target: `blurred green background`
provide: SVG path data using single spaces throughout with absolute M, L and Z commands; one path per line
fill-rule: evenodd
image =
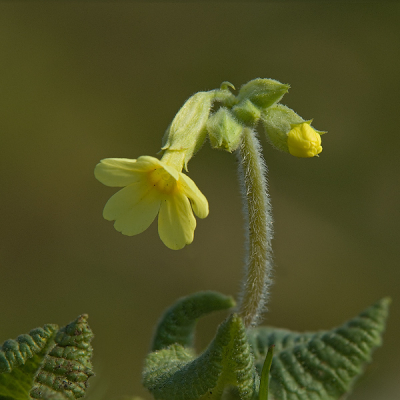
M 1 342 L 45 323 L 65 324 L 81 313 L 88 313 L 96 336 L 94 364 L 98 374 L 91 385 L 94 392 L 112 399 L 124 395 L 140 395 L 149 398 L 140 383 L 142 365 L 154 327 L 162 311 L 180 296 L 208 288 L 235 295 L 239 292 L 243 255 L 243 226 L 234 155 L 210 150 L 208 143 L 190 163 L 190 175 L 209 200 L 210 216 L 198 223 L 193 244 L 178 252 L 167 249 L 158 238 L 156 224 L 137 237 L 124 237 L 102 218 L 102 207 L 115 190 L 101 185 L 93 177 L 93 168 L 101 158 L 157 155 L 164 131 L 184 101 L 194 92 L 216 88 L 226 79 L 238 87 L 256 77 L 274 78 L 293 87 L 282 101 L 306 119 L 314 118 L 314 127 L 330 132 L 322 138 L 324 150 L 318 159 L 297 159 L 269 148 L 260 129 L 269 171 L 269 184 L 275 220 L 275 282 L 264 323 L 300 331 L 326 329 L 340 324 L 385 295 L 394 298 L 384 342 L 350 399 L 398 399 L 400 391 L 400 349 L 398 342 L 400 325 L 399 214 L 399 117 L 400 4 L 395 2 L 359 2 L 191 3 L 67 2 L 0 2 L 0 107 L 1 235 L 0 240 Z M 219 313 L 200 322 L 197 348 L 206 346 L 225 314 Z

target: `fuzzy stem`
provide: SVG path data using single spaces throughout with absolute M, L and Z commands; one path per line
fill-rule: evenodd
M 243 319 L 246 327 L 252 326 L 259 322 L 260 316 L 264 310 L 269 288 L 271 284 L 272 256 L 271 240 L 273 236 L 273 229 L 271 208 L 267 191 L 266 172 L 267 168 L 262 157 L 260 145 L 254 131 L 246 126 L 243 131 L 241 142 L 238 152 L 239 164 L 239 179 L 241 184 L 243 204 L 243 210 L 245 218 L 246 234 L 245 276 L 242 289 L 241 300 L 239 306 L 239 314 Z

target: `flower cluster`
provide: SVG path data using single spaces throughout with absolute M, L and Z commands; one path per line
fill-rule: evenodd
M 199 92 L 189 98 L 178 112 L 164 135 L 162 148 L 163 156 L 161 160 L 148 156 L 142 156 L 135 160 L 119 158 L 110 158 L 102 160 L 95 168 L 95 177 L 106 186 L 124 187 L 109 199 L 104 209 L 103 215 L 106 220 L 115 221 L 114 228 L 125 235 L 136 235 L 147 229 L 158 214 L 158 229 L 160 237 L 166 246 L 172 249 L 180 249 L 193 241 L 196 222 L 193 212 L 200 218 L 205 218 L 209 213 L 207 200 L 190 178 L 182 172 L 183 167 L 187 169 L 187 165 L 192 156 L 199 150 L 208 136 L 213 148 L 232 152 L 238 149 L 245 129 L 253 130 L 260 119 L 263 123 L 268 139 L 274 147 L 297 157 L 315 157 L 322 151 L 320 135 L 325 132 L 318 131 L 311 127 L 311 121 L 305 121 L 293 111 L 279 102 L 290 87 L 275 80 L 258 78 L 242 86 L 236 97 L 228 90 L 235 87 L 228 82 L 224 82 L 219 89 L 206 92 Z M 212 109 L 214 102 L 220 103 L 220 108 L 214 111 Z

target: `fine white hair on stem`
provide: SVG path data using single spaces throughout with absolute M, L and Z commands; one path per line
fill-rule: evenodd
M 273 225 L 270 202 L 267 190 L 266 172 L 267 168 L 262 156 L 260 144 L 254 131 L 246 126 L 243 131 L 240 145 L 237 154 L 239 161 L 238 173 L 241 188 L 245 226 L 246 243 L 245 264 L 245 276 L 243 281 L 239 304 L 239 314 L 243 319 L 246 327 L 254 326 L 260 321 L 261 315 L 265 311 L 272 279 L 272 253 L 271 242 L 273 235 Z

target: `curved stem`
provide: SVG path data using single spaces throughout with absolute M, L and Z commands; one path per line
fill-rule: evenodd
M 240 147 L 238 151 L 239 163 L 239 178 L 241 183 L 243 206 L 246 228 L 246 244 L 245 277 L 239 307 L 239 315 L 243 318 L 245 326 L 248 327 L 256 324 L 260 318 L 260 314 L 264 311 L 270 285 L 271 285 L 272 255 L 271 240 L 273 236 L 273 227 L 270 202 L 267 190 L 266 173 L 267 169 L 261 154 L 261 148 L 254 131 L 247 127 L 243 131 Z

